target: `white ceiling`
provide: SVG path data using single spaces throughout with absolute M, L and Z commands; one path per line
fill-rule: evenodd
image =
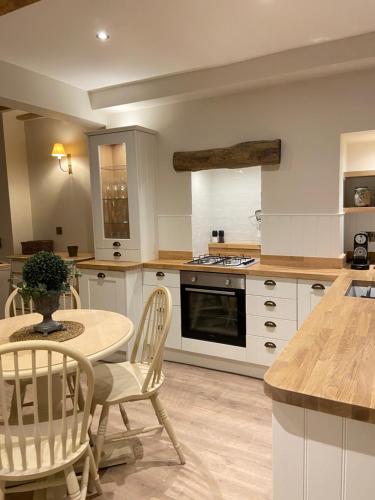
M 62 0 L 42 0 L 37 3 L 4 16 L 0 17 L 0 59 L 66 82 L 86 90 L 184 71 L 226 64 L 298 47 L 375 31 L 375 0 L 369 0 Z M 104 43 L 97 40 L 95 34 L 100 28 L 110 32 L 110 40 Z

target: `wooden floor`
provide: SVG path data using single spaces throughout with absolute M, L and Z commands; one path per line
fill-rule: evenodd
M 101 497 L 91 495 L 91 499 L 121 500 L 272 500 L 271 459 L 271 402 L 263 393 L 262 382 L 251 378 L 173 363 L 165 363 L 166 381 L 160 395 L 167 408 L 186 456 L 186 466 L 178 465 L 176 455 L 165 433 L 135 438 L 132 442 L 134 452 L 138 459 L 135 464 L 112 467 L 102 472 L 101 477 L 104 493 Z M 130 421 L 144 424 L 155 422 L 150 403 L 141 402 L 127 405 Z M 110 430 L 122 430 L 121 420 L 116 407 L 110 415 Z M 9 500 L 18 500 L 16 495 L 9 495 Z

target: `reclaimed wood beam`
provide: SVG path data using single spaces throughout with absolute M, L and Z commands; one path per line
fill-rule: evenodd
M 11 108 L 4 106 L 0 106 L 0 113 L 7 112 L 5 111 L 9 111 L 13 108 Z
M 4 15 L 24 7 L 37 2 L 41 0 L 0 0 L 0 16 Z
M 32 113 L 26 113 L 24 114 L 18 115 L 17 114 L 16 119 L 22 121 L 30 120 L 35 119 L 42 118 L 44 117 L 38 114 Z
M 276 165 L 280 163 L 281 155 L 281 139 L 274 140 L 250 141 L 237 144 L 230 147 L 195 151 L 179 152 L 175 152 L 173 156 L 173 166 L 176 171 L 194 171 L 223 168 L 228 168 L 230 169 L 244 167 L 268 165 Z

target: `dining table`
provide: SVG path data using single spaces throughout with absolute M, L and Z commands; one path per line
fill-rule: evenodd
M 67 321 L 80 323 L 83 327 L 83 331 L 77 336 L 64 341 L 64 344 L 78 351 L 93 363 L 103 359 L 114 353 L 131 339 L 134 332 L 133 322 L 127 317 L 121 314 L 104 310 L 75 309 L 57 310 L 52 317 L 57 321 Z M 40 322 L 42 316 L 37 313 L 31 313 L 0 320 L 0 345 L 10 342 L 15 332 Z M 51 498 L 64 498 L 65 491 L 63 487 L 58 487 L 48 491 L 39 490 L 34 493 L 34 499 Z M 58 388 L 62 386 L 58 381 L 59 366 L 56 366 L 56 388 L 53 392 L 53 405 L 57 410 L 61 404 L 61 395 Z M 20 358 L 20 371 L 31 369 L 31 354 Z M 40 401 L 41 410 L 43 414 L 43 406 L 48 412 L 47 390 L 40 392 L 46 395 L 45 402 Z M 40 375 L 45 374 L 46 366 L 37 362 L 36 368 Z M 4 369 L 4 376 L 10 380 L 12 376 L 11 363 L 8 378 L 6 372 L 6 365 Z M 40 384 L 46 384 L 47 380 L 45 376 L 39 376 Z M 48 341 L 48 337 L 40 336 L 40 342 Z

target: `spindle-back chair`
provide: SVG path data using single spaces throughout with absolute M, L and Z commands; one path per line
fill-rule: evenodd
M 120 412 L 127 431 L 120 434 L 124 438 L 151 431 L 164 427 L 171 440 L 182 465 L 186 462 L 166 411 L 159 398 L 158 392 L 164 380 L 162 369 L 165 342 L 170 328 L 172 309 L 172 302 L 171 295 L 168 289 L 164 287 L 158 287 L 152 292 L 145 305 L 130 360 L 122 363 L 99 363 L 94 367 L 95 377 L 95 383 L 93 412 L 97 404 L 102 406 L 94 452 L 96 461 L 100 463 L 105 442 L 109 411 L 109 407 L 113 405 L 119 405 Z M 123 403 L 137 401 L 149 398 L 155 411 L 159 424 L 158 426 L 146 427 L 135 429 L 130 428 L 129 421 Z M 113 438 L 118 439 L 118 434 Z
M 35 312 L 34 304 L 31 298 L 27 303 L 24 299 L 20 294 L 18 288 L 15 288 L 11 293 L 8 298 L 5 305 L 5 318 L 22 314 L 32 313 Z M 81 309 L 81 300 L 77 292 L 72 285 L 70 289 L 69 293 L 65 293 L 61 294 L 60 305 L 60 309 Z
M 58 473 L 65 478 L 69 499 L 84 500 L 87 493 L 89 474 L 100 494 L 101 490 L 94 459 L 90 446 L 88 432 L 91 421 L 90 409 L 92 400 L 94 383 L 94 373 L 91 364 L 83 355 L 61 343 L 37 340 L 11 343 L 0 346 L 0 407 L 2 420 L 0 424 L 0 500 L 5 493 L 30 491 L 56 484 Z M 28 379 L 33 395 L 32 406 L 25 408 L 21 400 L 21 381 Z M 13 380 L 16 396 L 16 405 L 9 405 L 6 381 Z M 73 466 L 82 457 L 83 467 L 80 487 Z M 68 377 L 73 377 L 75 381 L 74 397 L 70 399 L 66 397 L 69 390 Z M 79 402 L 79 388 L 83 377 L 86 389 Z M 56 392 L 62 396 L 57 398 L 60 403 L 56 408 Z M 12 486 L 12 482 L 19 483 Z

